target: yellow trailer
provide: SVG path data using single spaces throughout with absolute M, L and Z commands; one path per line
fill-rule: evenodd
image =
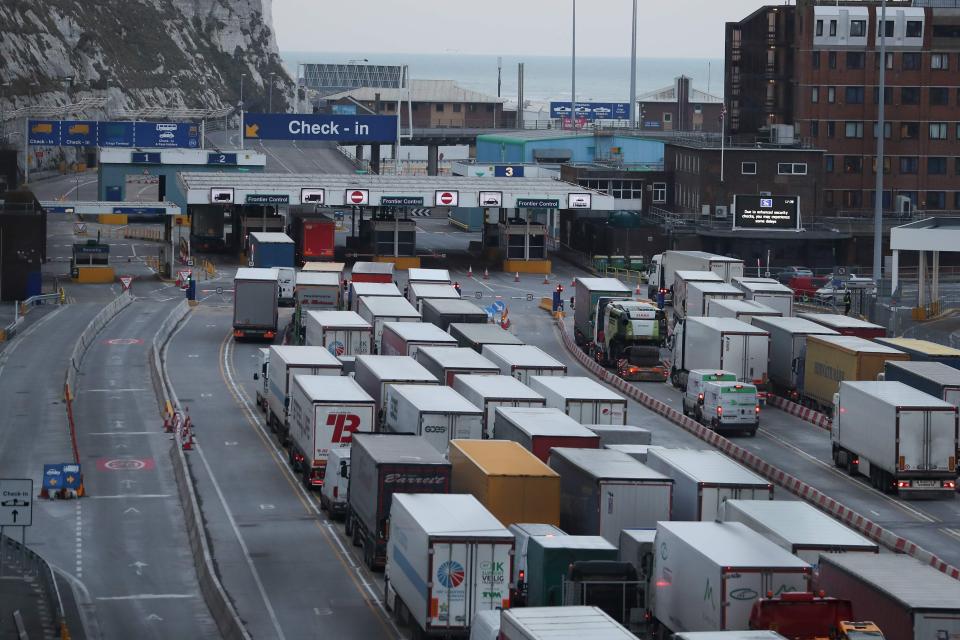
M 803 366 L 803 387 L 801 395 L 807 404 L 832 413 L 833 396 L 839 389 L 840 382 L 844 380 L 868 381 L 877 379 L 878 374 L 884 371 L 884 363 L 888 360 L 911 360 L 908 354 L 888 346 L 854 336 L 810 335 L 807 338 L 805 359 L 801 364 L 798 360 L 797 366 Z

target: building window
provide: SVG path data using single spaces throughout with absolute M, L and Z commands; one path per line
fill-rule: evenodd
M 927 175 L 945 175 L 947 167 L 947 159 L 944 157 L 928 157 L 927 162 Z
M 492 103 L 488 103 L 487 105 L 486 103 L 486 111 L 489 112 L 494 112 L 496 106 Z
M 858 209 L 862 207 L 862 192 L 858 190 L 849 190 L 843 192 L 843 207 L 850 209 Z
M 846 57 L 846 68 L 852 70 L 859 70 L 864 69 L 865 63 L 865 52 L 847 52 Z
M 778 163 L 778 175 L 806 175 L 807 171 L 807 167 L 806 163 Z
M 820 51 L 811 51 L 811 68 L 816 70 L 820 69 Z
M 893 91 L 891 87 L 884 87 L 884 104 L 888 105 L 892 105 L 893 99 Z M 879 87 L 874 87 L 872 91 L 873 97 L 873 103 L 878 105 L 879 99 Z
M 843 156 L 843 170 L 845 174 L 862 174 L 862 157 L 858 156 Z
M 900 125 L 900 139 L 903 140 L 917 139 L 919 136 L 919 123 L 913 122 L 902 122 Z
M 830 20 L 829 25 L 829 36 L 836 37 L 837 33 L 837 20 Z
M 891 139 L 892 135 L 892 123 L 885 120 L 884 125 L 884 139 Z M 875 121 L 873 124 L 873 137 L 876 138 L 877 136 L 877 124 Z
M 828 51 L 828 67 L 831 69 L 837 69 L 837 51 Z
M 835 121 L 827 121 L 827 138 L 835 138 Z
M 462 108 L 462 105 L 458 103 L 454 103 L 453 106 L 453 112 L 456 113 L 460 113 Z
M 819 121 L 810 121 L 809 126 L 809 135 L 814 138 L 819 137 Z
M 818 103 L 819 101 L 819 87 L 811 87 L 811 103 Z
M 932 106 L 944 106 L 949 104 L 949 90 L 945 87 L 931 87 L 929 90 L 929 104 Z
M 825 168 L 825 173 L 833 173 L 834 170 L 835 158 L 832 154 L 824 156 Z M 960 162 L 958 162 L 958 167 L 960 167 Z M 960 161 L 960 159 L 957 160 Z
M 918 174 L 918 166 L 919 162 L 917 157 L 912 157 L 902 156 L 900 159 L 900 165 L 899 170 L 900 174 Z
M 866 37 L 866 20 L 851 20 L 850 23 L 849 35 L 852 37 Z
M 901 58 L 902 70 L 906 71 L 911 70 L 918 70 L 921 66 L 921 53 L 917 52 L 903 52 Z
M 845 104 L 862 104 L 864 100 L 864 87 L 852 86 L 845 87 Z
M 926 191 L 926 209 L 945 209 L 946 203 L 945 191 Z
M 886 55 L 886 69 L 891 70 L 893 69 L 894 54 L 889 52 Z M 880 67 L 880 56 L 879 52 L 874 55 L 875 64 L 874 66 L 877 71 Z
M 948 139 L 948 132 L 947 123 L 943 122 L 931 122 L 929 125 L 929 139 L 934 140 L 944 140 Z
M 901 104 L 906 105 L 918 105 L 920 101 L 920 87 L 901 87 Z
M 824 191 L 824 202 L 825 206 L 829 208 L 833 208 L 835 203 L 834 198 L 834 191 Z
M 932 27 L 932 34 L 934 38 L 960 38 L 960 24 L 934 24 Z
M 863 122 L 845 122 L 845 138 L 863 138 Z
M 654 182 L 653 185 L 652 196 L 653 194 L 652 201 L 655 203 L 665 203 L 667 200 L 667 185 L 663 182 Z
M 946 53 L 931 53 L 931 64 L 930 68 L 934 70 L 945 70 L 949 69 L 949 62 L 950 54 Z
M 908 20 L 906 23 L 906 37 L 911 38 L 918 38 L 923 36 L 923 22 L 918 20 Z
M 741 162 L 741 171 L 742 175 L 756 175 L 757 171 L 757 162 Z
M 822 19 L 817 19 L 815 27 L 815 35 L 822 38 L 824 29 L 823 30 L 824 25 Z
M 833 104 L 836 100 L 836 87 L 827 87 L 827 102 Z
M 891 159 L 889 156 L 885 156 L 883 160 L 883 168 L 884 174 L 889 174 L 891 171 Z M 872 171 L 875 175 L 877 166 L 876 159 L 875 156 L 872 160 Z
M 894 20 L 886 20 L 883 25 L 884 36 L 887 38 L 892 38 L 894 35 Z M 881 23 L 878 19 L 878 25 Z M 878 28 L 878 32 L 880 31 Z
M 668 123 L 672 122 L 672 114 L 670 113 L 663 113 L 663 121 L 664 123 Z
M 411 105 L 411 110 L 414 111 L 418 111 L 419 105 L 419 103 L 415 102 L 414 101 Z
M 436 103 L 435 106 L 435 111 L 439 113 L 444 112 L 444 107 L 446 106 L 442 103 Z

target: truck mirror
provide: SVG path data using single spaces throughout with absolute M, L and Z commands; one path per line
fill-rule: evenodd
M 348 468 L 345 462 L 341 462 L 340 467 L 340 477 L 346 479 L 348 478 Z
M 289 408 L 289 397 L 284 400 L 284 408 L 287 409 Z
M 259 373 L 255 372 L 254 371 L 253 378 L 255 380 L 259 380 Z

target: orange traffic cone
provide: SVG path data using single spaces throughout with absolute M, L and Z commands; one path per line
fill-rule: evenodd
M 473 276 L 472 265 L 470 265 L 468 270 L 467 277 L 469 278 L 473 278 Z
M 543 284 L 548 285 L 549 285 L 549 274 L 544 274 L 544 277 Z
M 635 289 L 635 295 L 640 296 L 642 295 L 641 287 L 639 282 L 638 282 Z
M 515 282 L 519 282 L 520 280 L 519 272 L 517 271 L 515 274 L 515 278 L 514 280 Z
M 484 271 L 483 279 L 485 280 L 489 280 L 489 272 L 487 268 L 485 268 Z

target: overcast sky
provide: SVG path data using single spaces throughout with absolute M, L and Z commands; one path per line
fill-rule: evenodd
M 571 0 L 487 0 L 466 4 L 452 0 L 322 0 L 313 3 L 300 0 L 273 0 L 273 14 L 280 50 L 340 52 L 518 54 L 527 55 L 568 55 L 570 51 Z M 723 56 L 725 21 L 741 19 L 765 3 L 754 0 L 639 0 L 638 57 L 676 57 L 719 58 Z M 577 54 L 587 56 L 629 56 L 632 3 L 628 0 L 580 0 L 577 6 Z

